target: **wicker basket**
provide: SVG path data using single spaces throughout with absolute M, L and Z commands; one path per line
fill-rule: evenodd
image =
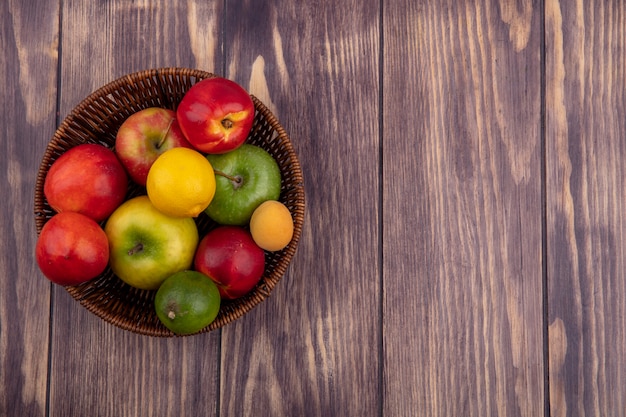
M 175 110 L 184 95 L 192 85 L 201 80 L 216 76 L 204 71 L 180 68 L 165 68 L 142 71 L 124 76 L 96 90 L 75 107 L 58 128 L 46 149 L 38 173 L 36 184 L 34 210 L 37 234 L 41 232 L 42 227 L 55 213 L 48 204 L 43 193 L 43 186 L 46 175 L 52 163 L 63 153 L 74 146 L 85 143 L 97 143 L 113 148 L 117 131 L 125 119 L 135 112 L 148 107 L 163 107 Z M 268 297 L 285 272 L 296 250 L 303 226 L 305 203 L 303 177 L 298 159 L 287 134 L 272 113 L 256 97 L 252 96 L 256 109 L 254 124 L 247 142 L 261 147 L 268 151 L 277 161 L 282 175 L 281 201 L 288 207 L 294 219 L 294 236 L 290 244 L 282 251 L 266 253 L 266 265 L 264 274 L 258 285 L 247 295 L 237 300 L 223 301 L 218 318 L 199 333 L 215 330 L 239 318 Z M 140 290 L 127 285 L 108 268 L 101 275 L 81 285 L 65 287 L 69 294 L 87 309 L 104 320 L 126 330 L 145 335 L 164 337 L 175 336 L 157 318 L 153 304 L 156 291 Z M 201 237 L 217 225 L 202 213 L 196 220 Z M 145 193 L 145 188 L 130 182 L 127 199 Z

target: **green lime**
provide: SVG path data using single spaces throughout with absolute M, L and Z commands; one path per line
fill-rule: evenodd
M 221 299 L 217 286 L 208 276 L 196 271 L 187 270 L 173 274 L 162 283 L 155 296 L 155 305 L 157 316 L 164 325 L 177 335 L 186 335 L 198 332 L 215 320 L 219 312 Z

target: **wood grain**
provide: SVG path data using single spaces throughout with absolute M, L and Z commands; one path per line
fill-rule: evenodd
M 286 1 L 261 2 L 250 0 L 227 5 L 224 48 L 227 76 L 241 83 L 270 106 L 290 134 L 303 168 L 307 199 L 306 220 L 298 251 L 288 272 L 271 297 L 242 320 L 223 329 L 221 415 L 320 416 L 376 416 L 379 412 L 379 320 L 378 203 L 379 177 L 378 85 L 379 17 L 377 3 L 356 1 L 299 3 Z
M 50 284 L 38 270 L 33 256 L 36 237 L 33 213 L 33 193 L 37 170 L 40 160 L 36 157 L 44 148 L 55 125 L 57 48 L 58 42 L 58 3 L 50 0 L 36 9 L 23 2 L 4 1 L 0 6 L 0 70 L 2 77 L 0 84 L 0 124 L 2 131 L 0 142 L 0 295 L 0 416 L 42 416 L 46 411 Z
M 300 2 L 252 0 L 206 2 L 201 0 L 17 1 L 0 2 L 1 87 L 0 202 L 0 416 L 158 416 L 163 415 L 408 416 L 622 416 L 626 406 L 623 383 L 626 378 L 626 224 L 624 217 L 626 134 L 626 6 L 620 1 L 528 0 L 439 1 L 385 0 L 347 0 Z M 238 81 L 270 107 L 290 134 L 304 170 L 307 196 L 306 222 L 297 255 L 271 297 L 238 321 L 217 332 L 188 338 L 159 339 L 135 335 L 101 321 L 41 275 L 32 256 L 36 239 L 32 210 L 35 176 L 46 145 L 60 119 L 94 89 L 131 71 L 170 66 L 192 67 L 218 73 Z
M 383 129 L 383 260 L 384 416 L 540 416 L 544 410 L 541 221 L 541 11 L 540 2 L 487 2 L 452 1 L 436 2 L 392 0 L 384 2 Z
M 104 322 L 83 308 L 62 289 L 56 287 L 53 300 L 52 347 L 49 408 L 52 416 L 87 415 L 111 416 L 192 415 L 212 416 L 217 414 L 218 395 L 220 336 L 218 332 L 191 338 L 160 339 L 134 335 Z M 210 71 L 222 66 L 219 35 L 222 10 L 219 2 L 135 2 L 123 1 L 97 2 L 63 1 L 61 72 L 60 112 L 63 117 L 94 89 L 127 73 L 143 69 L 174 66 L 197 67 Z
M 548 0 L 546 4 L 546 87 L 547 193 L 548 295 L 549 317 L 550 408 L 552 416 L 582 416 L 586 415 L 619 416 L 626 410 L 623 382 L 626 378 L 626 282 L 624 256 L 626 252 L 624 210 L 626 131 L 624 123 L 626 79 L 625 70 L 626 44 L 625 5 L 621 2 L 603 2 L 592 4 L 580 2 Z

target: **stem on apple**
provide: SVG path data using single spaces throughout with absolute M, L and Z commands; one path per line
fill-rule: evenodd
M 157 149 L 160 149 L 166 139 L 167 135 L 168 135 L 172 125 L 175 119 L 173 118 L 172 118 L 169 123 L 160 140 L 158 144 L 157 145 Z
M 226 178 L 233 182 L 236 186 L 241 185 L 242 181 L 243 181 L 241 177 L 239 176 L 232 176 L 218 170 L 214 170 L 215 174 Z
M 143 249 L 143 244 L 141 243 L 137 243 L 135 246 L 128 251 L 128 255 L 132 255 L 131 256 L 142 251 Z
M 230 119 L 226 118 L 221 121 L 222 126 L 227 129 L 231 129 L 233 127 L 234 123 Z

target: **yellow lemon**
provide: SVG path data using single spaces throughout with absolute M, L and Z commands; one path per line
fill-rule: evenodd
M 289 210 L 283 203 L 273 200 L 269 200 L 264 202 L 256 208 L 252 215 L 250 222 L 250 232 L 256 244 L 263 249 L 270 251 L 277 251 L 282 249 L 288 245 L 292 238 L 294 229 L 293 219 Z
M 146 187 L 148 197 L 154 206 L 164 214 L 174 217 L 197 217 L 210 203 L 215 193 L 216 184 L 214 171 L 209 161 L 198 151 L 183 147 L 178 147 L 168 150 L 158 157 L 149 170 L 147 178 Z

